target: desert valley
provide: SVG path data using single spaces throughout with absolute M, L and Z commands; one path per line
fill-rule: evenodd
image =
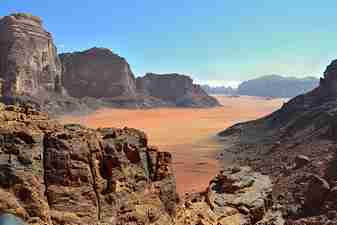
M 143 131 L 148 135 L 151 145 L 158 146 L 161 150 L 170 152 L 173 156 L 173 166 L 177 182 L 177 190 L 180 194 L 188 192 L 202 191 L 206 189 L 208 182 L 221 167 L 231 165 L 231 153 L 227 153 L 224 162 L 219 162 L 216 156 L 222 152 L 224 145 L 216 134 L 224 128 L 229 127 L 237 123 L 256 119 L 267 115 L 280 108 L 287 99 L 268 99 L 260 97 L 255 97 L 243 96 L 239 97 L 221 96 L 215 96 L 223 106 L 219 107 L 203 109 L 167 108 L 141 110 L 115 109 L 102 109 L 94 113 L 84 116 L 65 116 L 59 119 L 61 123 L 78 123 L 92 128 L 109 127 L 131 127 L 139 129 Z
M 148 72 L 136 77 L 127 59 L 104 47 L 91 47 L 85 50 L 58 53 L 52 34 L 45 30 L 42 18 L 26 13 L 14 13 L 0 18 L 0 225 L 6 225 L 9 220 L 21 225 L 248 225 L 333 225 L 337 222 L 337 60 L 331 61 L 320 78 L 310 77 L 299 78 L 270 75 L 242 82 L 237 88 L 203 86 L 193 81 L 193 76 L 170 71 L 163 73 Z

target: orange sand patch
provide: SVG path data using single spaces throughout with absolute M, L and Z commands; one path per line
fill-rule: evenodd
M 215 158 L 216 154 L 223 149 L 223 144 L 214 136 L 220 131 L 236 123 L 258 118 L 270 113 L 280 107 L 285 100 L 281 99 L 266 100 L 266 99 L 254 97 L 234 97 L 216 96 L 223 106 L 209 109 L 173 108 L 166 108 L 142 110 L 114 109 L 103 109 L 86 116 L 66 116 L 59 119 L 63 123 L 80 123 L 92 128 L 105 127 L 131 127 L 140 129 L 146 132 L 149 137 L 150 144 L 158 146 L 161 151 L 167 151 L 173 154 L 174 162 L 174 166 L 177 182 L 177 189 L 179 193 L 204 190 L 207 186 L 209 182 L 219 170 L 220 166 Z

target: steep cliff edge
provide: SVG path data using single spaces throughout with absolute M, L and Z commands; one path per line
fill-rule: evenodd
M 60 54 L 60 58 L 63 66 L 63 83 L 68 92 L 71 96 L 79 98 L 86 97 L 93 97 L 98 98 L 122 96 L 129 96 L 131 97 L 136 95 L 136 85 L 134 76 L 127 61 L 123 58 L 113 53 L 109 49 L 99 48 L 94 48 L 81 52 Z
M 38 17 L 21 13 L 3 17 L 0 21 L 0 75 L 3 80 L 2 94 L 10 96 L 13 95 L 29 95 L 36 96 L 45 91 L 62 93 L 61 76 L 61 64 L 59 59 L 50 33 L 44 30 L 42 24 L 42 20 Z
M 224 149 L 238 154 L 241 163 L 250 165 L 255 169 L 271 176 L 275 184 L 274 195 L 279 197 L 288 207 L 289 224 L 320 224 L 337 223 L 336 202 L 334 197 L 337 181 L 336 164 L 337 134 L 336 130 L 337 120 L 337 59 L 327 67 L 323 78 L 321 78 L 319 87 L 308 93 L 296 97 L 285 103 L 281 109 L 264 118 L 254 121 L 238 124 L 220 133 L 231 147 Z
M 90 110 L 85 101 L 80 101 L 67 95 L 62 84 L 62 66 L 51 34 L 44 29 L 42 21 L 39 17 L 24 13 L 18 13 L 3 17 L 0 21 L 0 94 L 2 102 L 33 101 L 40 105 L 42 109 L 56 115 L 74 111 L 79 111 L 83 112 Z

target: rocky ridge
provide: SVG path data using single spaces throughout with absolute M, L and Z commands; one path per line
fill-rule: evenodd
M 256 170 L 268 175 L 273 178 L 274 185 L 273 194 L 276 198 L 280 199 L 287 208 L 288 224 L 335 224 L 337 220 L 334 193 L 336 188 L 337 176 L 335 171 L 337 159 L 336 154 L 337 145 L 336 141 L 337 95 L 337 62 L 335 59 L 327 68 L 324 74 L 324 78 L 321 78 L 319 87 L 308 93 L 296 97 L 285 103 L 281 109 L 264 118 L 245 123 L 237 124 L 219 134 L 231 146 L 224 151 L 231 151 L 237 154 L 238 162 L 252 167 Z
M 248 80 L 241 83 L 236 91 L 240 95 L 257 96 L 264 97 L 287 98 L 291 98 L 296 96 L 307 92 L 312 90 L 317 87 L 319 83 L 319 79 L 312 77 L 299 78 L 293 77 L 288 77 L 277 75 L 269 75 L 265 76 L 262 76 L 255 79 Z

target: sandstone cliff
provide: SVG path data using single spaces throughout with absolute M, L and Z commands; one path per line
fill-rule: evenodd
M 162 98 L 137 92 L 136 81 L 129 65 L 125 59 L 104 48 L 93 48 L 82 52 L 66 53 L 58 56 L 51 34 L 44 29 L 42 20 L 38 17 L 23 13 L 18 13 L 0 18 L 0 95 L 7 98 L 24 99 L 28 97 L 30 101 L 36 101 L 44 109 L 55 115 L 75 111 L 84 112 L 104 106 L 109 107 L 146 108 L 164 106 L 188 106 L 205 107 L 217 105 L 216 100 L 210 97 L 190 81 L 186 82 L 185 78 L 177 81 L 175 76 L 171 77 L 177 88 L 168 83 L 170 92 L 175 92 L 179 95 L 175 101 L 166 98 L 167 93 L 162 94 Z M 189 91 L 183 91 L 182 86 L 186 86 Z
M 199 85 L 193 84 L 193 80 L 189 76 L 177 74 L 157 74 L 149 73 L 142 77 L 137 78 L 137 88 L 141 94 L 152 96 L 156 98 L 162 99 L 174 105 L 184 107 L 212 107 L 220 105 L 218 101 L 214 98 L 208 95 Z
M 274 196 L 281 200 L 287 209 L 288 224 L 336 224 L 337 220 L 336 193 L 337 175 L 336 171 L 337 159 L 337 131 L 336 127 L 337 109 L 337 59 L 328 66 L 320 83 L 319 87 L 308 93 L 296 97 L 285 103 L 281 109 L 264 118 L 254 121 L 238 124 L 220 133 L 227 142 L 225 146 L 232 146 L 226 151 L 231 151 L 238 155 L 238 162 L 250 165 L 256 170 L 271 176 L 275 184 L 273 192 Z
M 135 79 L 129 65 L 125 59 L 113 53 L 109 49 L 101 48 L 94 48 L 81 52 L 61 54 L 60 58 L 62 62 L 63 70 L 63 83 L 68 92 L 71 96 L 79 98 L 86 97 L 91 97 L 100 98 L 109 97 L 126 96 L 131 97 L 136 95 L 136 88 Z
M 0 21 L 0 76 L 3 80 L 2 95 L 31 95 L 36 96 L 45 91 L 58 92 L 62 92 L 61 77 L 61 65 L 50 33 L 44 30 L 41 18 L 21 13 L 3 17 Z

